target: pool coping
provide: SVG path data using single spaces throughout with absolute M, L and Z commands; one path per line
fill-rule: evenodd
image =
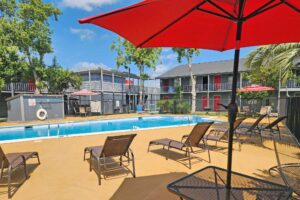
M 75 134 L 73 135 L 49 136 L 34 138 L 19 139 L 7 140 L 0 141 L 0 144 L 14 143 L 31 141 L 36 142 L 40 140 L 54 139 L 63 138 L 78 137 L 95 135 L 108 134 L 116 133 L 137 131 L 148 130 L 158 129 L 165 128 L 171 128 L 178 127 L 195 125 L 197 123 L 189 123 L 191 124 L 187 124 L 168 126 L 160 126 L 148 128 L 144 128 L 130 129 L 125 130 L 105 131 L 99 132 L 85 133 Z M 71 121 L 60 123 L 55 123 L 37 124 L 25 125 L 28 126 L 43 126 L 47 125 L 64 124 L 81 122 L 96 121 L 101 121 L 98 119 L 96 120 L 89 120 Z M 205 119 L 215 120 L 216 123 L 221 123 L 225 121 L 223 120 L 217 119 L 214 117 L 206 117 L 195 115 L 187 115 L 190 116 L 196 116 L 201 117 Z M 26 127 L 23 125 L 19 125 L 15 126 L 4 126 L 0 128 L 0 130 L 5 128 L 9 128 Z M 104 118 L 100 120 L 118 120 L 123 119 L 125 118 Z M 155 115 L 157 116 L 174 117 L 174 115 Z M 135 118 L 144 117 L 142 116 L 139 116 L 135 117 L 129 117 L 126 119 Z M 146 117 L 152 117 L 150 116 L 143 116 Z

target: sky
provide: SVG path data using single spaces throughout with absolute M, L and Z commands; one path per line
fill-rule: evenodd
M 54 52 L 46 57 L 45 61 L 47 64 L 51 64 L 54 55 L 62 66 L 71 70 L 75 70 L 83 67 L 88 68 L 93 68 L 99 66 L 116 69 L 115 59 L 116 53 L 110 48 L 113 41 L 117 39 L 117 34 L 96 26 L 88 24 L 78 24 L 79 19 L 110 11 L 139 2 L 139 0 L 44 0 L 49 3 L 52 3 L 60 9 L 64 13 L 60 16 L 58 21 L 50 20 L 50 24 L 53 31 L 52 43 Z M 176 54 L 173 53 L 171 49 L 165 48 L 162 53 L 160 60 L 155 71 L 148 70 L 148 73 L 153 77 L 157 76 L 178 65 Z M 206 50 L 201 50 L 200 56 L 194 58 L 193 63 L 198 63 L 222 60 L 226 60 L 233 59 L 234 52 L 232 51 L 219 52 Z M 245 57 L 252 48 L 243 48 L 241 52 L 241 57 Z M 137 70 L 133 65 L 132 71 L 137 74 Z

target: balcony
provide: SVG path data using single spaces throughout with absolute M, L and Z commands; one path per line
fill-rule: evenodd
M 81 89 L 86 89 L 91 90 L 96 92 L 100 92 L 103 89 L 104 92 L 117 92 L 134 93 L 138 94 L 139 92 L 139 86 L 135 85 L 128 85 L 117 83 L 113 84 L 112 82 L 103 82 L 103 88 L 101 88 L 101 82 L 97 81 L 93 81 L 89 82 L 90 81 L 84 81 L 83 83 L 82 81 Z M 151 87 L 144 87 L 144 92 L 148 94 L 159 94 L 159 88 Z M 68 92 L 74 92 L 69 89 L 68 89 Z
M 282 85 L 281 90 L 282 91 L 300 91 L 300 82 L 296 80 L 288 80 L 285 85 Z
M 162 86 L 160 89 L 160 93 L 175 93 L 175 89 L 174 86 Z
M 209 87 L 209 91 L 213 92 L 214 91 L 231 91 L 232 87 L 232 83 L 228 82 L 227 83 L 213 84 L 207 85 L 209 84 L 196 84 L 196 92 L 207 92 Z M 192 86 L 190 85 L 183 85 L 182 87 L 182 91 L 185 93 L 190 93 L 192 90 Z M 161 87 L 161 93 L 174 93 L 175 91 L 170 90 L 170 86 L 163 86 L 165 87 Z M 243 83 L 242 81 L 242 87 L 248 86 L 252 84 L 248 81 L 244 81 Z M 238 88 L 240 88 L 240 84 L 238 81 Z
M 83 81 L 81 87 L 81 89 L 86 89 L 94 91 L 101 91 L 101 82 L 97 81 L 90 81 L 92 82 L 87 81 Z
M 2 92 L 7 92 L 22 93 L 26 93 L 24 92 L 30 93 L 34 93 L 36 88 L 35 84 L 33 83 L 26 83 L 19 82 L 15 83 L 5 84 L 2 90 Z

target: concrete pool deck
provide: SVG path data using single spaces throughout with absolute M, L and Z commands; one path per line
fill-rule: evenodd
M 166 186 L 169 183 L 187 174 L 195 171 L 209 165 L 212 165 L 226 168 L 227 160 L 227 144 L 218 143 L 218 148 L 213 148 L 215 142 L 211 143 L 212 147 L 211 154 L 212 163 L 207 162 L 208 157 L 206 151 L 195 155 L 205 160 L 192 159 L 192 169 L 188 169 L 186 165 L 188 162 L 183 157 L 181 152 L 175 150 L 170 153 L 170 159 L 166 160 L 164 156 L 165 152 L 158 147 L 153 147 L 151 152 L 147 153 L 148 142 L 152 140 L 166 137 L 180 140 L 182 135 L 190 132 L 192 126 L 179 127 L 160 129 L 144 130 L 121 133 L 117 133 L 118 135 L 123 134 L 136 133 L 138 134 L 131 146 L 136 158 L 136 172 L 137 178 L 133 179 L 130 174 L 110 174 L 107 180 L 103 180 L 101 186 L 99 186 L 97 176 L 94 171 L 89 173 L 89 166 L 87 161 L 83 161 L 83 147 L 103 144 L 107 135 L 116 135 L 116 133 L 112 134 L 93 135 L 81 137 L 70 137 L 2 144 L 2 147 L 6 153 L 12 152 L 33 151 L 38 151 L 41 159 L 41 165 L 37 166 L 34 159 L 30 160 L 29 172 L 30 178 L 19 187 L 12 199 L 15 200 L 38 200 L 42 199 L 51 200 L 72 200 L 77 199 L 98 200 L 113 199 L 117 200 L 154 199 L 179 199 L 167 191 Z M 277 164 L 271 141 L 265 140 L 263 145 L 259 144 L 259 138 L 251 137 L 253 138 L 245 138 L 245 144 L 242 145 L 242 150 L 238 152 L 238 146 L 234 143 L 233 162 L 233 169 L 238 172 L 275 182 L 282 183 L 280 178 L 270 176 L 266 170 Z M 6 179 L 2 179 L 0 187 L 0 200 L 7 199 L 7 188 Z M 19 181 L 23 176 L 21 168 L 15 172 L 13 176 L 13 181 Z M 294 160 L 287 156 L 288 163 Z M 125 118 L 134 115 L 121 115 Z M 253 119 L 248 119 L 246 123 L 253 121 Z M 121 117 L 116 115 L 111 117 L 119 118 Z M 213 126 L 215 127 L 223 124 L 218 124 Z M 254 142 L 254 144 L 246 141 Z

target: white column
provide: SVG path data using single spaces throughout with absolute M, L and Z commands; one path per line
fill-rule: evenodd
M 100 71 L 101 81 L 101 92 L 103 92 L 103 69 L 101 67 Z
M 14 96 L 14 83 L 12 81 L 10 84 L 11 94 L 11 96 Z
M 90 68 L 88 72 L 89 80 L 89 88 L 91 91 L 91 73 Z
M 115 81 L 114 72 L 112 72 L 112 87 L 113 93 L 115 90 Z
M 208 104 L 208 108 L 210 108 L 210 75 L 208 75 L 208 87 L 207 94 Z

